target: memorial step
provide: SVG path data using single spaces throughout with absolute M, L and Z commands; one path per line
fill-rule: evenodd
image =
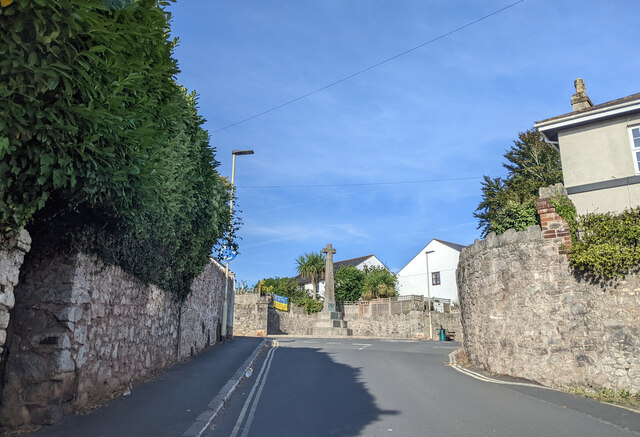
M 346 336 L 352 336 L 352 330 L 347 328 L 321 327 L 317 327 L 319 328 L 314 327 L 312 331 L 314 337 L 323 337 Z
M 347 322 L 343 320 L 328 319 L 326 320 L 318 320 L 313 322 L 313 328 L 323 328 L 327 327 L 340 328 L 347 328 Z

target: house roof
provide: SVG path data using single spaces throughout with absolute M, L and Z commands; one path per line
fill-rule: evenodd
M 445 245 L 458 251 L 460 251 L 466 246 L 450 242 L 438 239 L 432 239 L 439 242 Z
M 367 260 L 372 257 L 375 257 L 375 255 L 371 254 L 364 256 L 358 257 L 345 260 L 334 262 L 334 270 L 336 270 L 340 267 L 345 266 L 356 266 Z M 299 275 L 295 279 L 301 284 L 307 284 L 312 282 L 308 277 L 303 277 Z M 324 271 L 320 276 L 319 281 L 324 281 Z
M 466 246 L 434 238 L 427 243 L 427 245 L 407 262 L 399 271 L 398 274 L 403 270 L 413 261 L 419 256 L 423 256 L 425 251 L 430 244 L 434 241 L 436 241 L 446 246 L 459 252 Z
M 635 112 L 640 112 L 640 92 L 629 96 L 596 105 L 591 107 L 557 116 L 536 122 L 534 127 L 544 135 L 551 141 L 557 141 L 558 135 L 558 131 L 564 129 L 621 116 Z
M 363 256 L 345 260 L 336 262 L 334 262 L 334 268 L 344 266 L 355 266 L 360 264 L 361 263 L 374 256 L 375 255 L 371 254 L 369 255 Z
M 640 99 L 640 93 L 636 93 L 622 98 L 617 99 L 607 102 L 596 105 L 592 107 L 583 109 L 578 111 L 575 111 L 536 122 L 535 124 L 540 124 L 555 120 L 561 119 L 573 115 L 578 114 L 582 114 L 617 105 L 623 103 L 632 102 Z

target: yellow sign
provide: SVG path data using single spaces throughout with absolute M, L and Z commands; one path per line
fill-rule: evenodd
M 8 6 L 13 3 L 14 0 L 0 0 L 0 4 L 3 8 L 4 7 Z

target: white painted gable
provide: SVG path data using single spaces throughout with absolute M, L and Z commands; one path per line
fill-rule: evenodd
M 433 239 L 406 265 L 398 272 L 396 276 L 398 280 L 397 284 L 398 290 L 400 295 L 428 295 L 427 284 L 428 279 L 430 288 L 432 298 L 443 298 L 458 301 L 458 291 L 456 277 L 456 271 L 459 259 L 460 251 L 435 239 Z M 432 284 L 432 273 L 440 272 L 440 284 L 436 285 Z M 428 255 L 429 257 L 429 274 L 427 274 L 426 251 L 434 251 Z

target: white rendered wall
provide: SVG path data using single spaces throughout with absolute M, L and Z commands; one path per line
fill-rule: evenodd
M 431 273 L 436 272 L 440 272 L 441 281 L 440 285 L 431 285 L 431 292 L 431 296 L 435 298 L 443 298 L 458 301 L 458 292 L 456 280 L 456 270 L 459 258 L 460 252 L 446 245 L 434 240 L 433 240 L 404 267 L 397 273 L 398 284 L 398 290 L 400 295 L 422 295 L 427 296 L 427 279 L 431 283 Z M 432 250 L 435 252 L 429 254 L 429 275 L 426 274 L 426 257 L 425 252 Z
M 386 266 L 377 258 L 378 257 L 372 256 L 356 266 L 356 268 L 360 270 L 364 270 L 365 267 L 386 268 Z

